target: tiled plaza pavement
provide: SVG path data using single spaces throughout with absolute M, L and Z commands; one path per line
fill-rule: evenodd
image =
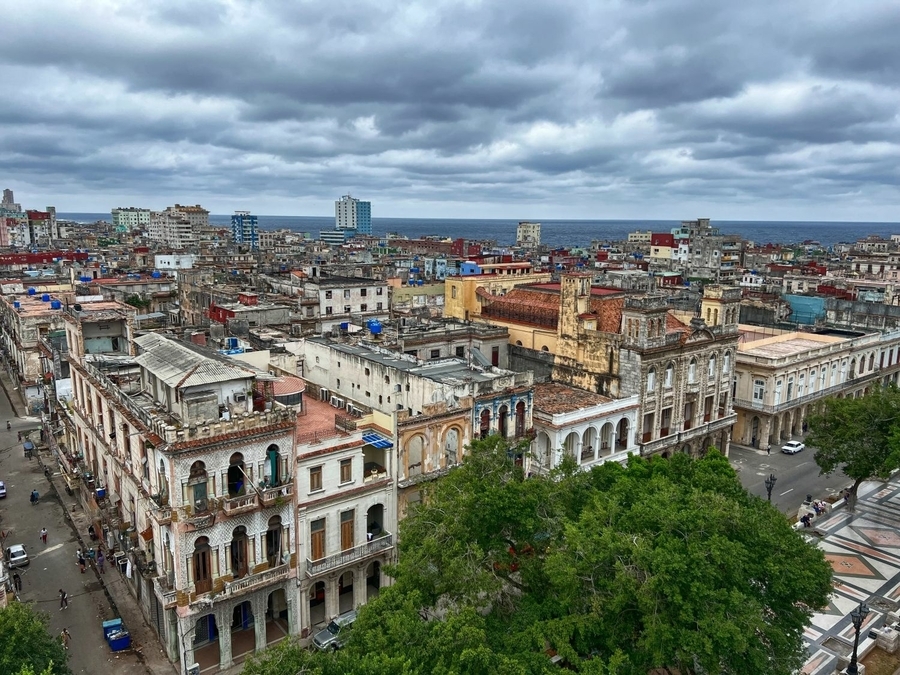
M 864 655 L 874 644 L 874 640 L 868 638 L 869 631 L 884 624 L 887 612 L 900 608 L 900 474 L 887 482 L 867 482 L 860 485 L 858 502 L 854 513 L 850 513 L 844 505 L 814 523 L 814 528 L 803 532 L 816 539 L 834 571 L 834 589 L 828 608 L 813 615 L 811 624 L 804 633 L 810 656 L 802 672 L 807 675 L 831 675 L 836 669 L 838 654 L 851 655 L 854 632 L 849 613 L 864 601 L 871 610 L 860 632 L 859 654 Z M 825 536 L 816 536 L 813 532 L 821 533 Z

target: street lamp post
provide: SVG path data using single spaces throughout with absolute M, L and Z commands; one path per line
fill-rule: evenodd
M 855 633 L 853 649 L 851 661 L 847 669 L 847 675 L 858 675 L 858 670 L 857 657 L 859 634 L 861 627 L 869 612 L 869 608 L 864 603 L 860 603 L 857 609 L 853 610 L 850 616 Z
M 768 502 L 771 503 L 771 495 L 777 480 L 774 474 L 770 474 L 770 476 L 764 480 L 764 484 L 767 490 Z

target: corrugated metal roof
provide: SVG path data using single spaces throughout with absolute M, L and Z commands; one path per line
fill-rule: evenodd
M 172 339 L 156 334 L 147 334 L 134 339 L 143 352 L 134 360 L 169 386 L 182 388 L 241 379 L 252 379 L 255 373 L 247 369 L 227 364 L 201 354 Z

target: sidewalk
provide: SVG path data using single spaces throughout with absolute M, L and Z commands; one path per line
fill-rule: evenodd
M 24 417 L 28 416 L 28 409 L 21 390 L 17 384 L 12 381 L 8 368 L 0 361 L 0 383 L 8 398 L 17 417 Z
M 124 576 L 111 564 L 107 564 L 105 574 L 99 574 L 94 570 L 116 616 L 120 618 L 132 637 L 132 649 L 151 675 L 177 675 L 178 671 L 175 665 L 169 661 L 155 632 L 147 623 L 138 606 L 138 599 L 128 590 Z M 51 481 L 73 524 L 83 551 L 95 546 L 97 542 L 91 542 L 87 533 L 89 519 L 80 504 L 73 510 L 72 505 L 77 499 L 66 494 L 64 481 L 59 473 L 54 473 Z M 41 460 L 47 463 L 49 455 L 44 452 Z

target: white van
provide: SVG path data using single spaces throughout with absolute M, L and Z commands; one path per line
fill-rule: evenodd
M 315 634 L 313 641 L 316 648 L 323 651 L 329 649 L 333 651 L 338 649 L 344 645 L 349 634 L 349 629 L 357 617 L 357 612 L 354 610 L 340 615 L 334 619 L 323 629 Z

